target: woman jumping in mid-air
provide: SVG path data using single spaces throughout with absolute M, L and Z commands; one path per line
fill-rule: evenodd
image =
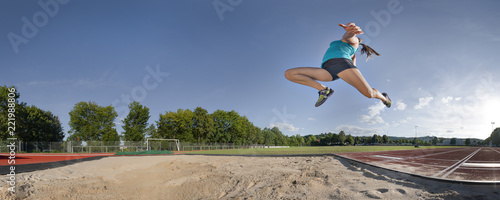
M 372 54 L 379 56 L 377 52 L 367 45 L 362 43 L 362 40 L 355 36 L 363 33 L 360 27 L 355 25 L 353 22 L 346 25 L 340 23 L 339 26 L 343 27 L 346 31 L 341 40 L 333 41 L 323 57 L 322 68 L 308 67 L 302 67 L 290 69 L 285 72 L 285 77 L 290 81 L 315 88 L 319 91 L 319 98 L 315 105 L 317 107 L 323 104 L 334 92 L 333 90 L 317 82 L 318 81 L 329 82 L 340 78 L 354 87 L 365 96 L 369 98 L 375 98 L 379 99 L 389 108 L 392 103 L 389 97 L 386 93 L 380 93 L 376 88 L 371 88 L 360 72 L 356 67 L 356 59 L 355 55 L 360 45 L 362 46 L 361 53 L 366 54 L 368 58 L 373 56 Z

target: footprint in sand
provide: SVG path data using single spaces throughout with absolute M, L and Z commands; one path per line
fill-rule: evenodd
M 377 191 L 379 191 L 381 193 L 385 193 L 389 191 L 390 190 L 383 188 L 385 189 L 377 189 Z
M 389 192 L 389 189 L 384 188 L 380 188 L 380 189 L 365 191 L 359 191 L 362 193 L 367 197 L 369 198 L 376 199 L 381 199 L 383 198 L 379 195 Z
M 247 190 L 254 186 L 256 184 L 254 182 L 250 182 L 246 188 Z
M 374 199 L 383 199 L 379 196 L 377 195 L 381 193 L 375 190 L 371 190 L 373 191 L 359 191 L 362 193 L 367 197 Z
M 406 195 L 406 191 L 402 189 L 397 189 L 398 192 L 404 195 L 405 193 Z

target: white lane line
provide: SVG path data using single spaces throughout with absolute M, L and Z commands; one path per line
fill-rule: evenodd
M 475 167 L 492 168 L 500 168 L 500 163 L 464 163 L 460 166 L 467 167 Z
M 500 151 L 498 151 L 492 148 L 489 148 L 492 150 L 498 153 L 500 153 Z
M 433 175 L 432 177 L 437 177 L 444 173 L 455 166 L 456 165 L 457 165 L 463 162 L 467 159 L 467 160 L 471 157 L 470 155 L 474 154 L 479 150 L 481 149 L 479 149 L 474 152 L 470 154 L 461 160 L 457 162 L 443 170 Z
M 467 150 L 462 148 L 460 149 L 447 151 L 435 153 L 430 154 L 426 154 L 418 156 L 415 156 L 403 158 L 404 159 L 411 159 L 422 158 L 430 156 L 438 155 L 442 154 L 451 153 L 453 152 Z M 391 161 L 389 160 L 385 161 L 378 161 L 378 163 L 382 163 L 389 162 Z
M 418 156 L 410 157 L 409 158 L 409 159 L 420 158 L 424 157 L 437 155 L 449 153 L 453 152 L 466 150 L 467 149 L 459 148 L 461 149 L 447 151 L 443 152 L 441 152 L 430 154 L 426 154 Z
M 470 159 L 472 157 L 478 152 L 483 148 L 481 148 L 472 153 L 468 156 L 465 158 L 464 158 L 462 162 L 459 161 L 453 169 L 449 171 L 440 178 L 444 178 L 446 177 L 450 174 L 452 173 L 457 169 L 464 163 Z
M 391 159 L 396 159 L 399 160 L 404 158 L 393 157 L 387 156 L 385 156 L 379 155 L 375 155 L 372 157 L 377 157 Z

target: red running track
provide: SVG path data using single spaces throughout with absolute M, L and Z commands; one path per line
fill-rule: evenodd
M 423 149 L 395 151 L 371 152 L 343 153 L 335 154 L 339 156 L 376 166 L 384 168 L 431 178 L 448 180 L 466 182 L 491 183 L 500 183 L 500 148 L 482 147 L 473 147 L 469 148 L 455 148 L 433 149 Z
M 97 153 L 75 154 L 53 153 L 16 153 L 14 160 L 16 165 L 32 164 L 45 163 L 63 161 L 81 159 L 94 157 L 111 156 L 115 153 Z M 2 153 L 0 156 L 0 166 L 12 165 L 8 163 L 10 155 L 6 153 Z

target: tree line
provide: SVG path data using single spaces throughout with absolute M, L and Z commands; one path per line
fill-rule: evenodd
M 112 106 L 101 106 L 93 102 L 78 102 L 69 113 L 70 117 L 68 136 L 67 140 L 80 144 L 85 141 L 142 141 L 149 138 L 178 139 L 183 142 L 198 143 L 233 143 L 238 145 L 243 144 L 260 144 L 282 146 L 294 146 L 313 145 L 318 146 L 341 145 L 403 144 L 434 145 L 442 142 L 443 138 L 433 137 L 431 141 L 423 141 L 419 139 L 409 139 L 405 138 L 391 141 L 387 135 L 359 136 L 346 135 L 344 131 L 337 133 L 322 133 L 318 135 L 311 134 L 304 136 L 297 135 L 289 136 L 284 135 L 277 127 L 269 128 L 260 128 L 256 126 L 245 116 L 241 116 L 235 110 L 229 111 L 217 110 L 210 114 L 205 108 L 198 107 L 193 110 L 187 109 L 179 109 L 175 111 L 168 111 L 160 115 L 155 123 L 149 124 L 150 115 L 149 108 L 137 102 L 129 103 L 129 114 L 121 121 L 123 132 L 119 135 L 115 127 L 118 114 Z M 15 95 L 16 113 L 16 137 L 22 141 L 51 142 L 63 142 L 64 134 L 59 118 L 49 111 L 45 111 L 32 105 L 28 106 L 23 102 L 18 101 L 20 95 L 17 91 Z M 9 86 L 0 87 L 0 140 L 6 140 L 9 136 L 7 130 L 7 114 L 8 104 L 7 97 Z M 491 142 L 495 145 L 500 145 L 500 128 L 496 128 L 484 144 Z M 471 144 L 470 138 L 464 142 L 467 145 Z M 456 137 L 449 144 L 456 144 Z
M 312 143 L 312 145 L 321 146 L 345 145 L 359 145 L 380 144 L 386 144 L 390 142 L 389 137 L 386 135 L 381 136 L 376 134 L 370 137 L 371 136 L 353 136 L 350 134 L 346 135 L 344 131 L 340 131 L 338 134 L 332 133 L 321 133 L 320 135 L 314 136 L 319 139 L 315 142 Z
M 495 129 L 494 129 L 490 135 L 484 142 L 486 144 L 490 144 L 491 142 L 491 144 L 496 146 L 500 146 L 500 127 Z
M 75 142 L 75 145 L 92 141 L 142 141 L 149 137 L 153 138 L 178 139 L 183 142 L 212 143 L 256 144 L 277 145 L 290 145 L 295 146 L 307 144 L 300 135 L 290 136 L 285 136 L 277 127 L 261 129 L 248 120 L 247 116 L 241 116 L 235 111 L 216 110 L 212 114 L 203 108 L 199 107 L 194 110 L 182 109 L 175 111 L 169 111 L 159 115 L 159 119 L 153 124 L 148 123 L 150 116 L 149 108 L 137 102 L 130 103 L 128 116 L 121 121 L 123 130 L 121 135 L 117 133 L 115 121 L 118 115 L 113 106 L 101 106 L 93 102 L 78 102 L 69 113 L 70 118 L 68 136 L 67 141 Z M 62 142 L 65 136 L 59 118 L 52 113 L 19 101 L 20 93 L 16 91 L 14 99 L 15 99 L 16 138 L 21 141 L 38 142 Z M 8 95 L 10 87 L 0 85 L 0 140 L 6 141 L 9 137 L 7 125 L 8 117 Z
M 8 117 L 8 97 L 9 91 L 8 89 L 13 87 L 0 86 L 0 140 L 6 140 L 13 137 L 23 141 L 35 141 L 39 142 L 46 141 L 62 141 L 64 138 L 64 133 L 59 118 L 49 111 L 45 111 L 32 105 L 28 106 L 26 103 L 18 101 L 20 93 L 16 91 L 14 97 L 15 111 L 13 116 Z M 15 125 L 14 136 L 9 135 L 8 121 L 13 122 Z M 15 119 L 10 121 L 8 118 Z

